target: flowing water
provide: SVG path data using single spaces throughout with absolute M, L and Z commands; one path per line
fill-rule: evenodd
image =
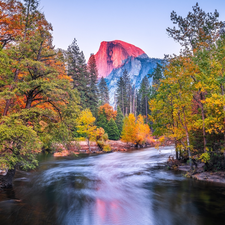
M 30 224 L 57 224 L 96 225 L 215 225 L 225 224 L 225 185 L 211 184 L 207 183 L 185 178 L 182 173 L 168 170 L 163 165 L 166 161 L 169 155 L 174 155 L 174 147 L 165 147 L 159 151 L 154 148 L 151 148 L 124 153 L 120 152 L 90 156 L 71 158 L 56 159 L 51 156 L 42 157 L 40 166 L 36 171 L 28 173 L 22 172 L 17 172 L 15 177 L 13 190 L 5 190 L 0 193 L 0 225 L 11 224 Z

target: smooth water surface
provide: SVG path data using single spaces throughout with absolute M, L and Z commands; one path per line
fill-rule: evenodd
M 24 172 L 17 172 L 14 182 L 14 189 L 0 192 L 0 225 L 11 224 L 44 224 L 109 225 L 201 225 L 225 225 L 225 186 L 216 184 L 210 184 L 185 178 L 180 172 L 170 171 L 163 166 L 169 155 L 174 155 L 174 147 L 163 147 L 160 151 L 152 148 L 123 153 L 117 152 L 92 156 L 62 159 L 56 159 L 51 156 L 43 158 L 40 167 L 37 171 L 28 173 Z

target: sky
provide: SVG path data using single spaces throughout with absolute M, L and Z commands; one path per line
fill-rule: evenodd
M 165 54 L 179 54 L 180 45 L 167 35 L 166 28 L 174 26 L 170 19 L 170 15 L 173 10 L 183 17 L 187 15 L 197 1 L 189 0 L 62 0 L 40 0 L 40 10 L 45 13 L 46 18 L 53 26 L 53 43 L 56 48 L 66 49 L 76 37 L 78 45 L 83 52 L 87 61 L 91 53 L 95 54 L 98 50 L 102 41 L 106 41 L 121 40 L 134 45 L 142 49 L 149 57 L 156 58 L 163 58 Z M 220 20 L 225 21 L 225 0 L 199 0 L 198 2 L 201 8 L 207 12 L 214 12 L 215 8 L 220 14 Z

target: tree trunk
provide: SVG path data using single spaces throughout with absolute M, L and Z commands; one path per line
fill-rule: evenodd
M 185 125 L 184 125 L 186 136 L 188 153 L 190 164 L 190 169 L 192 169 L 192 162 L 190 148 L 190 142 L 189 135 L 187 127 L 186 119 L 185 112 L 184 108 L 183 107 L 184 121 Z
M 89 149 L 89 153 L 91 153 L 90 142 L 89 143 L 89 138 L 87 138 L 88 146 Z
M 225 167 L 225 117 L 224 119 L 224 144 L 223 142 L 224 148 L 224 153 L 223 151 L 224 157 L 224 169 Z M 222 84 L 221 86 L 221 90 L 223 97 L 224 95 L 224 88 Z M 223 105 L 223 111 L 225 114 L 225 105 Z
M 32 100 L 33 100 L 32 96 L 28 96 L 27 99 L 26 103 L 26 107 L 24 108 L 29 109 L 31 108 Z
M 122 104 L 123 116 L 125 112 L 124 111 L 124 106 L 123 93 L 123 88 L 122 91 Z
M 204 148 L 204 152 L 206 152 L 206 143 L 207 145 L 206 139 L 205 124 L 205 120 L 204 122 L 205 118 L 204 109 L 202 102 L 200 100 L 200 105 L 202 117 L 203 125 L 203 140 Z M 202 93 L 200 94 L 201 100 L 203 100 L 203 98 Z
M 146 112 L 146 124 L 148 124 L 148 117 L 147 110 L 148 112 L 147 108 L 148 104 L 147 103 L 147 96 L 145 96 L 145 100 Z
M 11 170 L 9 170 L 6 175 L 0 175 L 0 189 L 3 188 L 7 188 L 12 187 L 12 184 L 13 178 L 15 174 L 15 169 Z
M 179 157 L 178 154 L 177 141 L 175 137 L 175 145 L 176 155 L 176 159 L 177 161 Z

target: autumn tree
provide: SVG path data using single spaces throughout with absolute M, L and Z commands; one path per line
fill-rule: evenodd
M 148 143 L 152 142 L 153 138 L 152 139 L 150 129 L 148 125 L 144 123 L 144 119 L 142 115 L 139 115 L 136 122 L 136 133 L 135 144 L 139 146 L 143 146 L 144 145 L 148 142 Z
M 95 132 L 97 127 L 94 125 L 96 118 L 94 117 L 89 109 L 86 109 L 82 111 L 77 119 L 77 132 L 83 135 L 87 138 L 88 148 L 89 146 L 89 152 L 91 152 L 90 143 L 90 139 L 94 138 Z
M 75 121 L 79 111 L 79 99 L 78 92 L 70 87 L 72 80 L 66 73 L 65 64 L 61 52 L 55 50 L 52 44 L 52 26 L 45 18 L 43 13 L 38 10 L 38 1 L 34 0 L 26 0 L 24 4 L 20 4 L 13 0 L 4 2 L 10 5 L 3 10 L 4 18 L 8 18 L 7 21 L 14 15 L 19 15 L 19 23 L 16 29 L 9 28 L 10 24 L 7 29 L 12 32 L 11 39 L 6 42 L 2 42 L 4 46 L 0 51 L 0 94 L 1 110 L 0 127 L 2 135 L 0 139 L 1 153 L 1 162 L 0 169 L 3 165 L 8 169 L 18 166 L 27 169 L 37 167 L 36 154 L 43 150 L 54 147 L 53 142 L 62 142 L 71 140 L 71 132 L 75 125 Z M 3 5 L 1 1 L 0 8 Z M 15 17 L 15 23 L 18 22 Z M 4 165 L 7 160 L 8 164 Z
M 136 121 L 134 114 L 129 114 L 129 116 L 127 116 L 124 118 L 124 122 L 122 131 L 121 136 L 121 140 L 125 142 L 129 142 L 134 143 L 134 141 L 136 137 L 136 123 L 135 119 Z
M 104 111 L 106 116 L 106 117 L 108 121 L 112 118 L 115 120 L 117 115 L 117 111 L 114 111 L 112 106 L 111 106 L 107 103 L 99 107 L 99 112 L 97 113 L 102 114 Z
M 22 20 L 24 13 L 24 9 L 25 9 L 22 3 L 18 1 L 12 0 L 8 1 L 0 1 L 0 37 L 1 49 L 5 48 L 7 45 L 13 41 L 16 41 L 23 33 L 23 25 Z
M 107 143 L 108 139 L 108 136 L 106 132 L 105 134 L 105 130 L 101 127 L 99 128 L 97 128 L 95 136 L 95 139 L 97 144 L 100 149 L 101 150 L 107 152 L 111 150 L 111 148 L 109 144 Z

